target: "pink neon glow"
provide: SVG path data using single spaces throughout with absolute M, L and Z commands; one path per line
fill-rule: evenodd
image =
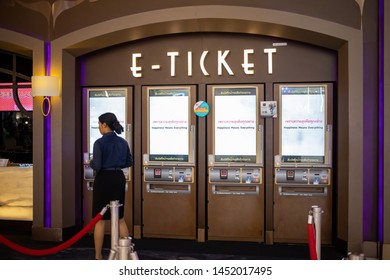
M 0 88 L 0 111 L 20 111 L 20 110 L 16 104 L 13 97 L 13 90 L 10 86 L 10 88 Z M 19 88 L 18 91 L 18 96 L 21 103 L 25 110 L 30 111 L 34 110 L 33 109 L 33 99 L 32 94 L 31 83 L 20 83 L 17 85 L 30 85 L 30 87 L 28 88 Z M 0 83 L 0 86 L 9 86 L 13 84 L 5 83 Z

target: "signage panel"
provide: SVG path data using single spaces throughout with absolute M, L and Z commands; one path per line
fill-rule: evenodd
M 320 164 L 325 163 L 326 143 L 325 139 L 326 129 L 326 103 L 326 98 L 327 90 L 326 85 L 291 85 L 287 86 L 281 85 L 279 90 L 280 98 L 280 147 L 281 163 L 309 163 Z
M 213 113 L 214 125 L 214 146 L 215 162 L 222 162 L 257 163 L 258 140 L 257 136 L 258 116 L 257 96 L 258 88 L 253 86 L 251 87 L 238 86 L 238 87 L 213 87 L 214 107 Z
M 149 118 L 148 122 L 149 126 L 148 140 L 149 144 L 149 161 L 189 162 L 190 146 L 190 87 L 183 88 L 148 88 L 148 99 L 149 103 L 148 114 Z

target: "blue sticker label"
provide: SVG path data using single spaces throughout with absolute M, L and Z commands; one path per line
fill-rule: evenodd
M 203 117 L 207 116 L 210 110 L 210 108 L 207 102 L 203 101 L 198 101 L 194 106 L 194 113 L 199 117 Z

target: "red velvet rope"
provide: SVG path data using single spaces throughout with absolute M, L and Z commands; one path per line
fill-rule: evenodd
M 310 259 L 313 260 L 317 260 L 316 244 L 315 235 L 315 231 L 314 224 L 309 223 L 307 224 L 308 242 L 310 255 Z
M 69 247 L 79 240 L 82 237 L 101 219 L 103 215 L 99 213 L 92 219 L 88 225 L 84 227 L 81 231 L 65 242 L 55 247 L 46 249 L 32 249 L 26 248 L 15 243 L 9 240 L 0 234 L 0 243 L 3 243 L 10 248 L 23 254 L 35 256 L 44 256 L 54 254 Z

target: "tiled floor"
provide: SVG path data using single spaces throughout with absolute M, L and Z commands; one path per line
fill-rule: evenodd
M 141 239 L 133 241 L 135 248 L 140 260 L 244 260 L 309 260 L 309 251 L 306 245 L 279 244 L 269 245 L 247 242 L 208 241 L 204 243 L 188 240 L 154 239 Z M 36 257 L 22 254 L 11 249 L 0 243 L 0 259 L 17 260 L 94 260 L 93 236 L 87 235 L 68 248 L 55 254 L 41 257 Z M 48 249 L 56 246 L 62 243 L 51 242 L 35 241 L 31 240 L 29 233 L 23 232 L 15 232 L 2 235 L 8 239 L 26 248 L 35 249 Z M 341 260 L 345 255 L 331 246 L 323 246 L 321 250 L 321 258 L 327 260 Z M 110 237 L 106 236 L 103 253 L 105 259 L 108 259 L 110 246 Z

